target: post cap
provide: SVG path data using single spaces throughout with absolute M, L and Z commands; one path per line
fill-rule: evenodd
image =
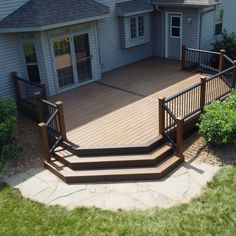
M 225 49 L 221 49 L 220 52 L 224 54 L 225 52 L 226 54 L 226 50 Z
M 207 76 L 202 76 L 200 77 L 201 81 L 204 80 L 208 79 L 207 78 Z
M 41 128 L 42 127 L 46 127 L 46 124 L 43 122 L 42 122 L 37 125 Z
M 178 121 L 184 121 L 184 117 L 183 116 L 179 116 L 175 119 Z
M 234 60 L 234 65 L 236 65 L 236 60 Z
M 58 106 L 59 105 L 63 105 L 63 102 L 61 101 L 57 101 L 55 104 Z

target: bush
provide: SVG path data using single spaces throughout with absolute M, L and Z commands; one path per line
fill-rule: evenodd
M 236 35 L 232 33 L 230 34 L 229 35 L 225 29 L 218 39 L 217 38 L 215 43 L 213 43 L 214 51 L 218 52 L 222 49 L 225 49 L 228 56 L 234 60 L 235 58 L 236 60 Z
M 199 131 L 200 135 L 204 137 L 206 141 L 212 144 L 219 144 L 219 145 L 232 143 L 236 138 L 236 92 L 232 92 L 230 96 L 223 102 L 217 101 L 212 102 L 212 104 L 205 106 L 204 111 L 200 118 Z
M 12 99 L 4 100 L 0 97 L 0 170 L 4 165 L 4 164 L 7 159 L 15 157 L 16 146 L 14 143 L 15 132 L 16 124 L 16 108 L 14 103 Z

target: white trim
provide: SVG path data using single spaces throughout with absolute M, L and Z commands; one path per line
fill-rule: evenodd
M 0 28 L 0 33 L 9 33 L 26 32 L 30 32 L 43 31 L 58 28 L 72 25 L 84 23 L 97 20 L 103 19 L 108 17 L 109 15 L 110 14 L 106 14 L 102 15 L 93 17 L 85 18 L 79 20 L 75 20 L 71 21 L 63 22 L 60 23 L 43 26 L 31 27 L 25 27 L 7 28 Z
M 165 43 L 166 41 L 165 46 L 165 57 L 168 58 L 169 58 L 169 37 L 168 39 L 169 35 L 169 15 L 171 14 L 175 15 L 179 15 L 180 17 L 180 36 L 182 37 L 176 37 L 176 38 L 180 39 L 180 60 L 181 58 L 182 52 L 182 48 L 183 32 L 183 12 L 165 12 Z
M 122 13 L 118 13 L 117 16 L 126 17 L 134 16 L 135 15 L 149 13 L 155 11 L 152 9 L 148 10 L 144 10 L 132 12 L 127 13 L 123 14 Z

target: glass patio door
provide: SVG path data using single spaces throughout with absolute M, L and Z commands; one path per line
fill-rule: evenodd
M 70 38 L 68 37 L 64 37 L 66 38 L 58 39 L 53 41 L 53 46 L 55 58 L 55 62 L 56 66 L 59 88 L 62 88 L 71 86 L 76 83 L 75 82 L 73 69 L 72 56 L 71 51 Z
M 78 78 L 78 82 L 79 84 L 87 81 L 92 80 L 91 60 L 90 50 L 89 43 L 89 38 L 88 34 L 84 34 L 82 35 L 78 35 L 73 38 L 75 54 L 76 70 Z

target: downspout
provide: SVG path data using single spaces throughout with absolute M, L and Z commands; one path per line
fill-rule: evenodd
M 200 19 L 199 34 L 199 40 L 198 38 L 199 42 L 199 46 L 198 44 L 199 48 L 200 49 L 201 49 L 201 45 L 202 31 L 202 26 L 203 16 L 208 13 L 215 11 L 216 7 L 217 6 L 213 6 L 215 7 L 207 11 L 203 12 L 202 11 L 200 15 Z
M 163 27 L 163 17 L 164 10 L 160 9 L 157 3 L 156 5 L 155 3 L 154 7 L 155 11 L 160 12 L 161 14 L 161 24 L 160 29 L 161 27 L 161 31 L 163 34 L 163 28 L 165 29 L 165 27 Z M 162 49 L 165 48 L 165 43 L 164 45 L 165 39 L 165 37 L 162 37 L 161 41 L 161 57 L 165 57 L 165 50 L 163 51 Z M 155 33 L 155 38 L 156 36 L 156 31 Z M 165 35 L 165 31 L 164 34 L 161 35 Z

